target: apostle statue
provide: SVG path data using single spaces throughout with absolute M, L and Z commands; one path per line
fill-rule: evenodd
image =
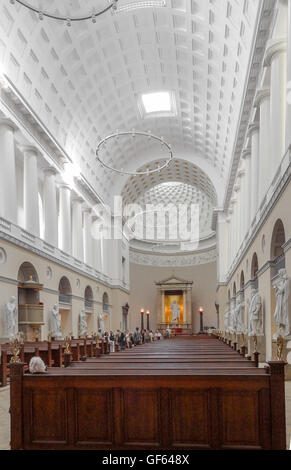
M 62 335 L 61 326 L 61 316 L 59 312 L 59 309 L 57 305 L 54 305 L 54 306 L 51 313 L 51 337 L 58 340 L 59 339 L 63 339 Z
M 229 301 L 227 304 L 227 307 L 224 318 L 224 326 L 225 332 L 227 332 L 228 334 L 229 328 L 230 311 Z
M 16 297 L 12 296 L 5 306 L 5 313 L 4 318 L 6 326 L 6 330 L 8 338 L 12 338 L 14 337 L 16 333 L 17 321 L 17 314 Z
M 102 333 L 102 335 L 103 335 L 105 331 L 105 327 L 104 322 L 103 314 L 104 313 L 100 312 L 99 317 L 99 327 Z
M 79 336 L 82 337 L 86 335 L 87 331 L 87 316 L 84 309 L 82 309 L 80 313 L 79 322 Z
M 280 336 L 285 337 L 290 334 L 289 307 L 288 309 L 289 287 L 289 279 L 287 274 L 286 269 L 281 269 L 277 278 L 273 284 L 276 296 L 276 306 L 274 316 L 275 322 L 277 327 L 277 331 L 274 336 L 274 339 L 276 339 Z
M 243 320 L 243 304 L 238 298 L 236 304 L 234 311 L 234 329 L 237 335 L 238 334 L 244 334 L 246 331 L 245 326 Z
M 180 319 L 180 308 L 176 300 L 175 299 L 170 308 L 170 309 L 173 315 L 172 316 L 172 322 L 178 322 Z
M 249 310 L 249 336 L 261 336 L 264 334 L 263 327 L 262 300 L 260 294 L 258 293 L 256 289 L 252 289 L 251 296 L 251 298 Z

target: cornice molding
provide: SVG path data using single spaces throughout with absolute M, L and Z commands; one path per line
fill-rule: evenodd
M 36 247 L 32 246 L 24 241 L 22 241 L 7 233 L 0 230 L 0 240 L 2 239 L 22 248 L 52 262 L 78 274 L 100 284 L 105 287 L 112 289 L 118 289 L 128 294 L 129 294 L 129 290 L 123 286 L 115 285 L 111 284 L 98 276 L 98 274 L 94 275 L 94 268 L 89 268 L 92 272 L 91 274 L 81 269 L 82 264 L 80 261 L 80 268 L 74 266 L 67 262 L 70 258 L 68 254 L 61 252 L 63 260 L 57 258 L 51 254 L 47 253 Z M 32 242 L 33 238 L 29 238 L 28 241 Z
M 130 249 L 130 258 L 129 256 L 130 263 L 134 264 L 147 266 L 168 267 L 175 267 L 196 266 L 216 262 L 217 257 L 217 253 L 216 249 L 205 252 L 193 254 L 185 255 L 156 255 L 143 252 L 138 252 Z
M 231 197 L 238 167 L 242 152 L 245 145 L 246 136 L 256 91 L 258 82 L 258 72 L 263 66 L 266 46 L 264 38 L 269 38 L 272 26 L 275 10 L 276 0 L 262 0 L 261 7 L 259 14 L 259 19 L 255 36 L 252 54 L 249 66 L 248 78 L 245 89 L 244 96 L 242 100 L 242 107 L 239 120 L 238 128 L 235 140 L 231 167 L 228 180 L 227 189 L 224 202 L 224 210 L 227 211 Z
M 264 100 L 268 98 L 270 98 L 270 89 L 268 88 L 264 88 L 262 89 L 258 89 L 256 95 L 254 105 L 254 107 L 259 107 Z
M 237 268 L 240 264 L 253 242 L 259 231 L 265 222 L 284 190 L 291 180 L 291 146 L 287 153 L 289 156 L 289 164 L 286 169 L 283 175 L 278 182 L 273 193 L 265 207 L 261 206 L 260 210 L 262 214 L 255 216 L 258 221 L 249 237 L 246 242 L 237 260 L 234 265 L 231 269 L 227 276 L 228 282 L 230 281 L 234 274 Z M 291 248 L 291 241 L 289 240 L 284 246 L 284 250 L 288 251 L 289 248 Z
M 287 50 L 287 42 L 285 38 L 281 38 L 281 39 L 270 40 L 268 43 L 264 60 L 264 66 L 266 67 L 270 66 L 275 55 L 286 52 Z

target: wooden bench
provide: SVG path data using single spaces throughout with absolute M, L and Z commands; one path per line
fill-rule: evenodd
M 53 367 L 45 374 L 32 375 L 23 373 L 23 364 L 11 364 L 11 449 L 75 449 L 166 450 L 214 449 L 231 450 L 270 450 L 285 449 L 286 443 L 284 377 L 284 362 L 270 362 L 267 369 L 256 368 L 255 361 L 249 361 L 220 341 L 187 339 L 179 337 L 157 345 L 146 344 L 137 348 L 142 353 L 138 359 L 135 348 L 109 356 L 103 355 L 98 358 L 89 358 L 84 362 L 73 362 L 66 369 Z M 208 357 L 207 363 L 199 361 L 199 351 Z M 161 359 L 156 355 L 163 352 L 168 360 Z M 174 360 L 179 352 L 181 361 Z M 130 357 L 139 362 L 134 363 Z M 151 357 L 149 362 L 147 351 Z

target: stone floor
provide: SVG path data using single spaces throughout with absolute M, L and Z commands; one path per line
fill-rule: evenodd
M 0 450 L 5 450 L 9 449 L 10 435 L 10 431 L 9 406 L 9 386 L 4 388 L 0 388 Z M 291 451 L 291 380 L 286 383 L 286 405 L 287 427 L 287 449 Z
M 9 387 L 0 388 L 0 450 L 9 449 L 10 435 L 10 426 L 9 403 Z

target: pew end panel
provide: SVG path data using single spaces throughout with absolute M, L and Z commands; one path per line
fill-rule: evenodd
M 50 369 L 48 373 L 40 375 L 16 374 L 17 380 L 11 382 L 11 416 L 13 425 L 12 433 L 17 435 L 11 440 L 13 449 L 97 449 L 146 450 L 155 449 L 171 450 L 210 449 L 233 450 L 286 449 L 286 436 L 282 411 L 278 412 L 279 406 L 285 411 L 284 394 L 281 387 L 284 382 L 284 366 L 273 371 L 270 363 L 270 375 L 265 372 L 252 375 L 201 374 L 197 375 L 175 374 L 168 371 L 160 372 L 155 375 L 148 373 L 141 374 L 137 377 L 134 372 L 117 376 L 108 372 L 76 371 L 68 369 Z M 24 430 L 20 435 L 16 429 Z M 15 366 L 11 365 L 11 372 Z

